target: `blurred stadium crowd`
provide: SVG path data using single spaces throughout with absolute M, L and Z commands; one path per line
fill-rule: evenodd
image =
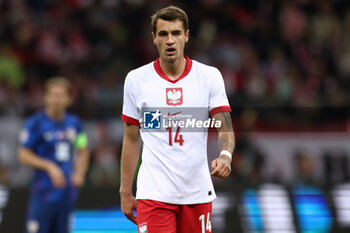
M 118 172 L 122 126 L 120 119 L 124 79 L 128 71 L 156 59 L 157 51 L 152 42 L 149 18 L 153 11 L 167 5 L 172 4 L 182 7 L 190 16 L 190 40 L 185 53 L 196 60 L 218 67 L 223 75 L 231 105 L 235 113 L 242 114 L 243 124 L 236 127 L 251 129 L 257 113 L 263 109 L 290 107 L 297 111 L 305 107 L 324 107 L 345 108 L 349 106 L 350 68 L 350 9 L 346 0 L 254 0 L 249 1 L 201 0 L 176 1 L 116 0 L 16 0 L 8 1 L 0 0 L 0 116 L 4 127 L 14 118 L 22 119 L 41 107 L 43 95 L 41 85 L 45 79 L 58 74 L 69 78 L 74 86 L 74 103 L 71 110 L 79 115 L 86 123 L 87 130 L 90 135 L 93 158 L 88 182 L 97 185 L 115 185 L 118 181 Z M 252 174 L 242 171 L 242 176 L 254 179 L 261 176 L 257 173 L 262 166 L 264 155 L 251 145 L 249 137 L 239 137 L 237 148 L 244 158 L 252 158 L 248 165 Z M 2 143 L 2 161 L 12 161 L 9 166 L 0 166 L 0 181 L 9 180 L 8 167 L 15 168 L 15 154 L 11 154 L 9 159 L 4 159 L 12 150 L 5 148 L 12 144 Z M 297 160 L 302 170 L 308 169 L 310 161 L 299 155 Z M 267 120 L 271 123 L 282 120 L 280 114 L 269 114 Z M 20 125 L 7 129 L 17 136 Z M 322 112 L 323 121 L 328 121 L 327 112 Z M 8 131 L 3 131 L 3 143 L 8 137 Z M 242 111 L 247 105 L 250 110 Z M 238 174 L 240 169 L 238 164 L 236 170 Z

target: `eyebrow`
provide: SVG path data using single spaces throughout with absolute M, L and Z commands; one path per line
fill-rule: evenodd
M 175 30 L 170 31 L 170 33 L 176 33 L 181 32 L 179 33 L 183 32 L 179 29 L 175 29 Z M 164 30 L 160 30 L 160 32 L 159 30 L 157 34 L 164 33 L 168 33 L 168 31 Z

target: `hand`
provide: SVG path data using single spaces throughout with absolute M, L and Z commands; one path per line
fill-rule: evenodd
M 49 163 L 48 170 L 48 174 L 54 187 L 58 188 L 62 188 L 66 186 L 66 180 L 64 175 L 61 169 L 54 163 Z
M 221 155 L 220 157 L 212 161 L 212 170 L 211 175 L 214 176 L 222 178 L 224 178 L 228 177 L 231 172 L 231 160 L 228 156 L 224 155 Z
M 73 186 L 77 188 L 81 188 L 84 184 L 85 178 L 84 180 L 84 176 L 79 174 L 80 173 L 74 173 L 71 179 Z
M 137 202 L 135 198 L 132 194 L 122 194 L 120 195 L 121 199 L 121 210 L 128 219 L 134 223 L 137 224 L 136 217 L 133 212 L 136 208 Z

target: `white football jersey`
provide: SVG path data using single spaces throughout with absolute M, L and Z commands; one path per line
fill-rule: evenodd
M 216 196 L 213 186 L 208 165 L 207 154 L 207 130 L 200 131 L 182 132 L 182 128 L 142 130 L 145 119 L 144 108 L 162 109 L 174 109 L 165 113 L 169 116 L 179 114 L 178 108 L 195 108 L 208 109 L 203 114 L 203 118 L 208 118 L 220 112 L 231 111 L 225 91 L 224 82 L 221 74 L 218 69 L 208 66 L 186 57 L 187 61 L 183 74 L 175 81 L 169 79 L 162 70 L 159 64 L 159 58 L 155 61 L 129 72 L 125 80 L 122 120 L 128 123 L 141 126 L 140 132 L 143 143 L 142 158 L 142 163 L 138 173 L 136 198 L 153 200 L 175 204 L 195 204 L 211 202 Z M 155 119 L 158 115 L 153 114 Z

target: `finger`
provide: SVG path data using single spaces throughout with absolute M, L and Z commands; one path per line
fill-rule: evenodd
M 216 159 L 212 161 L 212 170 L 216 170 L 215 169 L 217 165 L 217 160 Z
M 227 178 L 230 174 L 231 173 L 231 169 L 229 168 L 227 168 L 223 174 L 223 178 Z
M 218 172 L 217 176 L 221 178 L 224 178 L 225 171 L 222 170 L 218 171 Z
M 137 225 L 137 220 L 135 215 L 131 221 L 133 222 L 133 223 Z
M 55 182 L 54 185 L 56 188 L 62 188 L 63 186 L 63 184 L 62 183 L 58 181 L 59 182 Z
M 62 175 L 56 175 L 58 174 L 54 175 L 50 177 L 52 181 L 52 183 L 55 187 L 60 188 L 65 186 L 66 185 L 66 181 L 64 176 Z
M 66 185 L 66 181 L 64 177 L 63 177 L 61 181 L 62 188 L 63 187 Z
M 61 174 L 60 176 L 59 172 L 58 174 L 54 174 L 51 178 L 54 185 L 57 186 L 61 186 L 63 182 L 63 178 Z
M 211 172 L 211 176 L 216 176 L 218 172 L 216 169 Z
M 213 170 L 215 171 L 212 171 L 211 175 L 215 176 L 218 175 L 218 174 L 222 168 L 223 164 L 221 163 L 217 163 L 217 165 L 215 169 Z
M 221 172 L 225 170 L 227 168 L 226 163 L 225 163 L 221 161 L 219 161 L 217 167 L 218 171 Z
M 64 182 L 59 182 L 58 185 L 59 188 L 63 188 L 65 186 Z
M 216 175 L 220 177 L 223 177 L 225 172 L 226 172 L 228 168 L 225 162 L 220 161 L 218 164 L 217 169 L 216 168 L 217 172 L 217 173 Z
M 231 171 L 230 164 L 229 165 L 226 161 L 222 161 L 221 159 L 220 163 L 222 163 L 224 171 L 225 170 L 226 171 L 227 170 Z
M 136 217 L 133 213 L 129 214 L 125 214 L 126 217 L 131 221 L 136 224 L 137 224 Z
M 52 182 L 54 186 L 59 188 L 61 184 L 60 179 L 58 178 L 53 177 L 52 180 Z
M 228 170 L 224 171 L 224 172 L 222 176 L 222 178 L 227 178 L 230 174 L 231 172 Z
M 231 172 L 230 168 L 226 166 L 224 167 L 227 167 L 222 171 L 222 175 L 224 179 L 225 178 L 228 177 Z
M 61 188 L 65 186 L 66 184 L 66 182 L 64 178 L 63 177 L 59 179 L 58 184 L 60 188 L 61 186 Z
M 220 165 L 217 165 L 215 169 L 212 171 L 211 175 L 213 176 L 217 176 L 220 170 Z

